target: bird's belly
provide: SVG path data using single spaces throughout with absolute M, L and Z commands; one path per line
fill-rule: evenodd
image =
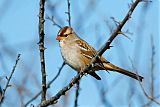
M 74 46 L 73 48 L 71 47 L 67 48 L 69 47 L 64 47 L 62 48 L 61 49 L 61 53 L 64 60 L 66 64 L 67 64 L 75 70 L 79 72 L 83 66 L 83 64 L 84 63 L 80 62 L 80 54 L 79 56 L 80 52 L 79 54 L 78 51 L 74 49 Z

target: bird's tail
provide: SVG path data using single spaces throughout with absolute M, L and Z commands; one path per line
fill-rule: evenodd
M 116 66 L 110 63 L 111 62 L 107 62 L 102 64 L 104 65 L 104 66 L 106 70 L 116 71 L 116 72 L 126 75 L 139 81 L 142 82 L 143 77 L 139 75 L 124 69 Z

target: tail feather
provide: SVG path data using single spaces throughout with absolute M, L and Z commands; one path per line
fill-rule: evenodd
M 139 75 L 124 69 L 116 66 L 112 64 L 109 62 L 105 63 L 104 62 L 104 66 L 106 69 L 107 70 L 115 71 L 122 74 L 126 75 L 139 81 L 142 82 L 143 78 L 143 77 Z
M 101 79 L 95 72 L 93 72 L 89 73 L 89 74 L 98 80 L 102 80 Z

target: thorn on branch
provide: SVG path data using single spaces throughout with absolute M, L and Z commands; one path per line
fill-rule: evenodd
M 68 15 L 69 13 L 70 12 L 66 12 L 64 13 Z
M 10 85 L 7 85 L 7 87 L 11 87 L 13 85 L 8 84 Z
M 108 50 L 109 49 L 110 49 L 115 46 L 109 46 Z
M 5 77 L 8 82 L 8 77 L 6 75 Z

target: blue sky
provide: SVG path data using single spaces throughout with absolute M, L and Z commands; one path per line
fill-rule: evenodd
M 31 96 L 39 90 L 41 80 L 40 69 L 38 44 L 38 22 L 39 2 L 36 0 L 28 1 L 30 0 L 13 0 L 15 1 L 0 0 L 0 13 L 4 13 L 0 17 L 0 35 L 1 39 L 0 48 L 0 76 L 5 76 L 9 74 L 15 61 L 16 56 L 18 53 L 22 54 L 21 58 L 11 82 L 13 85 L 7 92 L 6 96 L 7 96 L 3 106 L 6 107 L 8 106 L 7 102 L 9 102 L 15 106 L 20 106 L 20 97 L 16 104 L 13 95 L 18 96 L 16 86 L 22 84 L 23 79 L 27 81 L 25 84 L 32 94 Z M 154 59 L 155 66 L 154 70 L 157 76 L 160 72 L 159 69 L 159 36 L 160 38 L 159 29 L 159 1 L 154 0 L 151 4 L 150 2 L 148 9 L 144 7 L 145 3 L 140 3 L 134 11 L 131 19 L 126 24 L 123 29 L 123 31 L 129 30 L 133 35 L 127 34 L 131 39 L 130 40 L 121 35 L 114 40 L 112 44 L 114 47 L 106 51 L 103 55 L 106 59 L 115 64 L 128 70 L 132 70 L 132 65 L 129 59 L 129 57 L 133 60 L 134 64 L 141 75 L 143 75 L 145 79 L 143 83 L 148 93 L 150 89 L 147 83 L 151 80 L 147 80 L 149 77 L 151 52 L 150 37 L 152 34 L 155 47 L 155 61 Z M 114 17 L 118 21 L 122 21 L 128 10 L 128 3 L 131 2 L 127 0 L 109 1 L 104 0 L 92 2 L 84 0 L 76 0 L 78 1 L 71 0 L 71 9 L 72 27 L 78 35 L 98 50 L 105 42 L 108 39 L 110 32 L 106 22 L 115 28 L 114 23 L 110 17 Z M 133 106 L 137 106 L 142 105 L 140 101 L 137 100 L 137 97 L 143 98 L 143 102 L 148 101 L 143 94 L 137 82 L 123 75 L 111 72 L 109 74 L 101 71 L 97 73 L 102 76 L 102 81 L 97 81 L 88 75 L 81 80 L 81 89 L 79 99 L 79 106 L 97 106 L 99 105 L 104 106 L 101 101 L 99 93 L 100 88 L 97 88 L 97 84 L 104 87 L 109 90 L 105 97 L 108 99 L 109 103 L 115 106 L 128 106 L 128 95 L 132 86 L 135 88 L 135 94 L 132 100 Z M 53 26 L 51 21 L 47 20 L 45 22 L 45 46 L 46 48 L 45 53 L 47 77 L 47 81 L 51 80 L 56 74 L 63 61 L 60 52 L 58 41 L 55 40 L 57 33 L 59 29 L 55 26 Z M 45 16 L 55 16 L 55 20 L 62 26 L 68 25 L 67 20 L 68 16 L 64 13 L 67 11 L 67 4 L 66 0 L 55 1 L 53 0 L 47 0 L 46 6 Z M 65 66 L 57 80 L 52 85 L 48 91 L 50 96 L 54 96 L 56 92 L 69 83 L 71 79 L 76 73 L 69 66 Z M 75 87 L 73 87 L 69 92 L 68 106 L 73 106 Z M 155 82 L 157 88 L 155 89 L 156 95 L 160 94 L 158 90 L 160 87 L 158 75 Z M 23 93 L 24 99 L 23 97 L 24 103 L 31 98 Z M 118 84 L 112 89 L 112 84 L 115 80 L 119 79 Z M 63 105 L 63 98 L 61 98 L 57 105 Z M 0 81 L 2 87 L 4 86 L 5 78 Z M 32 103 L 34 104 L 38 104 L 40 97 Z M 50 6 L 55 6 L 52 11 L 46 7 Z M 6 48 L 13 52 L 7 54 Z M 28 74 L 28 78 L 24 79 Z M 154 103 L 152 106 L 156 106 Z

